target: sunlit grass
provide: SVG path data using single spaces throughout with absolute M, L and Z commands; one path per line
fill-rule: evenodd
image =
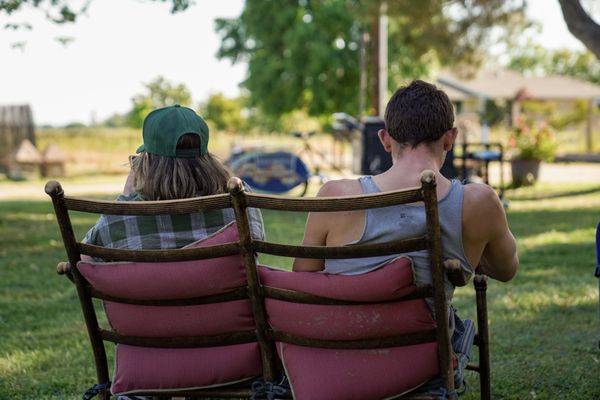
M 509 222 L 518 240 L 521 268 L 516 278 L 510 283 L 490 282 L 488 296 L 491 337 L 493 399 L 600 399 L 598 380 L 600 364 L 598 317 L 598 281 L 592 276 L 594 264 L 594 231 L 600 216 L 600 186 L 562 186 L 545 185 L 506 193 L 511 200 L 508 212 Z M 0 399 L 77 399 L 96 380 L 90 347 L 74 287 L 65 278 L 56 276 L 54 266 L 66 257 L 49 200 L 41 201 L 0 201 Z M 305 214 L 268 211 L 264 213 L 269 238 L 284 243 L 299 243 L 302 237 Z M 474 317 L 474 292 L 471 286 L 457 290 L 454 302 L 461 317 Z M 96 220 L 96 216 L 75 212 L 73 222 L 76 235 L 80 238 Z M 289 269 L 292 261 L 273 257 L 261 257 L 261 263 Z M 469 393 L 463 398 L 476 399 L 478 392 L 478 380 L 476 374 L 468 374 Z

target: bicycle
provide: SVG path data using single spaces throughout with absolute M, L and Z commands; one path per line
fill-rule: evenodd
M 328 161 L 326 156 L 309 143 L 310 138 L 314 136 L 314 131 L 308 132 L 294 131 L 289 134 L 302 140 L 303 144 L 302 148 L 296 152 L 291 152 L 282 150 L 274 151 L 265 151 L 261 149 L 247 149 L 241 148 L 234 150 L 226 163 L 231 169 L 234 174 L 246 182 L 252 189 L 262 192 L 277 194 L 288 193 L 297 187 L 301 188 L 299 196 L 305 196 L 310 179 L 314 176 L 318 176 L 322 184 L 327 178 L 321 172 L 321 166 L 325 161 L 332 169 L 344 173 L 339 168 Z M 302 154 L 310 159 L 308 164 L 301 158 Z M 320 163 L 316 163 L 315 159 L 320 159 Z

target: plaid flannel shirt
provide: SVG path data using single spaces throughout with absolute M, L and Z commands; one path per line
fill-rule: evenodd
M 180 248 L 211 235 L 229 223 L 236 220 L 233 209 L 229 208 L 200 213 L 173 215 L 141 216 L 113 215 L 101 215 L 95 226 L 88 231 L 83 241 L 90 244 L 111 248 L 121 248 L 133 250 L 150 249 L 169 249 Z M 263 240 L 265 236 L 261 212 L 257 209 L 249 208 L 248 215 L 251 234 L 254 239 Z M 119 195 L 116 201 L 143 201 L 139 194 L 135 193 L 128 195 Z

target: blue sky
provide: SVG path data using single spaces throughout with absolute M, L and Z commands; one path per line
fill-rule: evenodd
M 34 29 L 29 32 L 0 31 L 0 104 L 28 103 L 32 105 L 36 124 L 63 124 L 74 121 L 90 122 L 93 117 L 100 121 L 115 112 L 124 112 L 131 108 L 131 97 L 143 91 L 143 84 L 161 74 L 174 83 L 183 83 L 189 88 L 196 102 L 204 101 L 211 92 L 219 91 L 231 96 L 239 93 L 238 86 L 245 76 L 245 65 L 232 66 L 229 61 L 218 61 L 215 55 L 219 45 L 219 37 L 214 31 L 214 19 L 218 17 L 232 17 L 240 15 L 244 0 L 201 1 L 183 13 L 170 15 L 168 5 L 138 0 L 95 0 L 86 15 L 73 25 L 58 26 L 48 22 L 39 11 L 27 10 L 10 18 L 12 22 L 30 21 Z M 536 40 L 545 47 L 583 49 L 582 45 L 569 33 L 563 20 L 557 0 L 529 0 L 529 15 L 542 23 L 543 31 Z M 62 36 L 76 39 L 65 47 L 54 39 Z M 24 50 L 14 49 L 11 44 L 23 40 L 28 41 Z M 0 26 L 4 26 L 8 18 L 1 16 Z

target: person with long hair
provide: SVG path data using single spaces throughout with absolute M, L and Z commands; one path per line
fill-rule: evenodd
M 230 172 L 208 150 L 209 129 L 204 120 L 192 110 L 186 107 L 175 105 L 154 110 L 145 119 L 143 125 L 143 143 L 137 150 L 138 156 L 131 159 L 131 169 L 122 194 L 118 196 L 117 201 L 141 201 L 172 200 L 226 193 Z M 91 244 L 112 248 L 123 248 L 132 250 L 147 249 L 165 249 L 180 248 L 211 235 L 236 219 L 233 210 L 230 208 L 206 212 L 176 215 L 138 216 L 102 215 L 94 227 L 88 231 L 84 241 Z M 255 209 L 248 209 L 251 233 L 255 239 L 264 239 L 264 232 L 261 213 Z

